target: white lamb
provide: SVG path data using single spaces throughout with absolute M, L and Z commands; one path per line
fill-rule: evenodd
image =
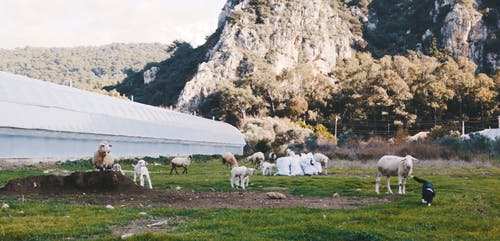
M 315 161 L 321 164 L 323 171 L 320 173 L 324 173 L 325 175 L 329 174 L 327 172 L 327 168 L 329 160 L 329 158 L 325 155 L 321 153 L 315 153 L 313 156 Z
M 151 189 L 153 189 L 152 184 L 150 177 L 149 172 L 146 166 L 148 164 L 143 160 L 139 160 L 137 164 L 135 165 L 134 170 L 134 177 L 133 181 L 136 182 L 136 179 L 138 175 L 139 177 L 141 186 L 144 186 L 144 178 L 145 176 L 147 180 L 149 185 L 150 190 Z
M 106 141 L 102 141 L 99 145 L 98 149 L 94 154 L 92 161 L 96 169 L 100 170 L 100 171 L 108 169 L 111 169 L 114 163 L 114 159 L 110 152 L 112 145 L 110 144 Z
M 405 190 L 406 180 L 411 174 L 414 160 L 418 160 L 409 155 L 402 157 L 389 155 L 385 155 L 379 159 L 377 164 L 378 172 L 376 180 L 375 188 L 375 192 L 379 195 L 380 181 L 382 176 L 386 176 L 386 181 L 388 192 L 392 194 L 393 193 L 390 186 L 390 176 L 398 176 L 399 191 L 397 192 L 400 194 L 405 194 Z
M 265 159 L 265 155 L 261 152 L 257 152 L 253 154 L 252 155 L 247 157 L 245 161 L 246 162 L 250 161 L 254 167 L 259 167 L 261 164 Z
M 234 188 L 234 185 L 242 187 L 244 191 L 246 186 L 248 188 L 249 178 L 253 173 L 255 169 L 253 168 L 248 168 L 244 166 L 240 166 L 236 167 L 233 167 L 231 171 L 231 180 L 230 178 L 231 187 Z
M 176 158 L 172 159 L 171 164 L 172 167 L 170 173 L 171 175 L 174 169 L 177 175 L 178 174 L 177 169 L 177 167 L 183 167 L 184 169 L 182 173 L 185 174 L 187 174 L 187 170 L 192 160 L 192 156 L 190 155 L 187 157 L 174 157 Z
M 273 167 L 276 167 L 276 165 L 268 162 L 263 162 L 261 165 L 262 176 L 263 175 L 272 175 Z
M 224 152 L 222 156 L 222 163 L 224 166 L 225 164 L 227 168 L 229 166 L 232 167 L 238 167 L 238 163 L 237 160 L 234 155 L 230 152 Z
M 116 163 L 114 164 L 113 165 L 111 170 L 115 172 L 120 172 L 123 176 L 124 174 L 124 173 L 120 164 Z

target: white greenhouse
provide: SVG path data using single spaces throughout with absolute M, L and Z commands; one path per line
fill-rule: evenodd
M 161 156 L 196 154 L 220 154 L 227 151 L 237 154 L 242 154 L 245 143 L 242 133 L 236 128 L 226 123 L 203 118 L 178 112 L 103 95 L 0 71 L 0 158 L 46 158 L 91 157 L 101 141 L 105 140 L 112 144 L 112 154 L 117 157 L 140 156 Z

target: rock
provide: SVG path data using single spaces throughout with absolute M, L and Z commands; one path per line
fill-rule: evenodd
M 266 195 L 269 199 L 285 199 L 287 198 L 286 195 L 283 194 L 279 192 L 267 192 Z
M 340 194 L 336 192 L 334 192 L 332 197 L 335 198 L 340 198 Z
M 111 205 L 106 205 L 106 208 L 111 209 L 116 209 Z
M 312 64 L 312 71 L 320 73 L 326 76 L 336 65 L 336 59 L 352 57 L 353 52 L 351 47 L 354 37 L 347 24 L 339 16 L 338 10 L 333 9 L 328 1 L 320 0 L 296 1 L 292 4 L 284 0 L 280 0 L 271 2 L 263 1 L 263 8 L 270 12 L 261 14 L 250 1 L 228 1 L 224 7 L 219 18 L 220 35 L 217 41 L 206 53 L 207 60 L 199 65 L 197 71 L 191 80 L 187 82 L 184 88 L 178 97 L 177 108 L 183 111 L 194 111 L 203 98 L 215 92 L 218 86 L 226 81 L 232 81 L 259 71 L 259 61 L 264 61 L 271 64 L 271 68 L 274 74 L 279 74 L 286 69 L 292 69 L 302 64 Z

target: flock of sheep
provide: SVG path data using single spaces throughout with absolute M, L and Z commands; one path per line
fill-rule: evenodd
M 278 157 L 276 153 L 271 152 L 267 157 L 261 152 L 257 152 L 244 159 L 245 164 L 250 162 L 251 167 L 239 166 L 237 160 L 233 154 L 228 152 L 222 154 L 222 164 L 231 167 L 230 182 L 231 187 L 240 187 L 244 189 L 249 185 L 250 178 L 257 169 L 261 170 L 263 176 L 273 175 L 273 168 L 277 169 L 274 175 L 294 176 L 327 174 L 327 169 L 329 158 L 325 155 L 321 153 L 310 153 L 297 155 L 291 150 L 287 149 L 285 156 Z M 377 165 L 378 173 L 376 178 L 375 193 L 379 193 L 381 178 L 385 176 L 388 192 L 392 194 L 389 181 L 391 176 L 398 176 L 399 194 L 405 194 L 405 187 L 407 178 L 412 174 L 413 163 L 416 159 L 409 155 L 403 157 L 386 155 L 379 159 Z M 120 165 L 114 162 L 114 157 L 110 154 L 111 144 L 102 140 L 92 160 L 96 169 L 101 171 L 109 169 L 116 171 L 123 172 Z M 143 160 L 139 160 L 134 167 L 134 183 L 139 176 L 140 185 L 144 187 L 144 178 L 148 181 L 149 189 L 153 188 L 147 167 L 147 163 Z M 171 167 L 170 175 L 174 170 L 178 175 L 177 167 L 183 167 L 183 174 L 187 174 L 189 166 L 193 159 L 191 155 L 186 157 L 175 157 L 171 162 Z

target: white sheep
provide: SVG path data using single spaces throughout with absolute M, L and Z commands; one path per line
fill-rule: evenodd
M 225 167 L 238 167 L 238 163 L 237 160 L 234 155 L 230 152 L 224 152 L 222 156 L 222 164 L 225 165 L 227 166 Z
M 176 174 L 178 174 L 177 169 L 177 167 L 183 167 L 184 169 L 182 173 L 185 174 L 187 174 L 187 170 L 192 160 L 192 156 L 190 155 L 187 157 L 176 157 L 172 159 L 171 164 L 172 167 L 170 173 L 171 175 L 173 170 L 175 170 Z
M 149 172 L 146 166 L 148 164 L 143 160 L 139 160 L 137 164 L 135 165 L 134 170 L 134 178 L 133 180 L 135 184 L 137 176 L 139 176 L 141 186 L 144 186 L 144 178 L 145 176 L 147 180 L 149 185 L 150 190 L 151 189 L 153 189 L 150 177 Z
M 115 172 L 120 172 L 123 176 L 124 174 L 124 173 L 120 164 L 116 163 L 112 166 L 111 170 Z
M 98 149 L 94 154 L 92 161 L 96 169 L 100 170 L 111 169 L 114 163 L 114 159 L 110 152 L 112 145 L 110 144 L 106 141 L 102 141 L 99 145 Z
M 399 194 L 405 194 L 405 190 L 406 180 L 411 174 L 414 160 L 418 160 L 410 155 L 403 157 L 389 155 L 385 155 L 379 159 L 377 164 L 378 172 L 376 180 L 375 188 L 375 192 L 379 195 L 380 181 L 382 176 L 386 176 L 386 181 L 388 192 L 392 194 L 392 191 L 390 185 L 390 176 L 398 176 Z
M 231 187 L 234 188 L 234 185 L 242 187 L 244 191 L 246 186 L 248 188 L 249 178 L 253 173 L 255 169 L 253 168 L 248 168 L 244 166 L 236 166 L 238 167 L 233 167 L 231 171 L 231 180 L 230 178 Z
M 313 156 L 314 160 L 319 163 L 320 163 L 323 169 L 323 171 L 322 173 L 326 175 L 328 174 L 327 172 L 327 168 L 329 160 L 329 158 L 325 155 L 321 153 L 315 153 Z
M 261 165 L 262 176 L 263 175 L 272 175 L 272 171 L 275 166 L 276 168 L 276 165 L 268 162 L 263 162 Z
M 254 167 L 259 167 L 261 164 L 265 159 L 265 155 L 261 152 L 257 152 L 249 156 L 245 159 L 245 163 L 246 162 L 250 161 Z

